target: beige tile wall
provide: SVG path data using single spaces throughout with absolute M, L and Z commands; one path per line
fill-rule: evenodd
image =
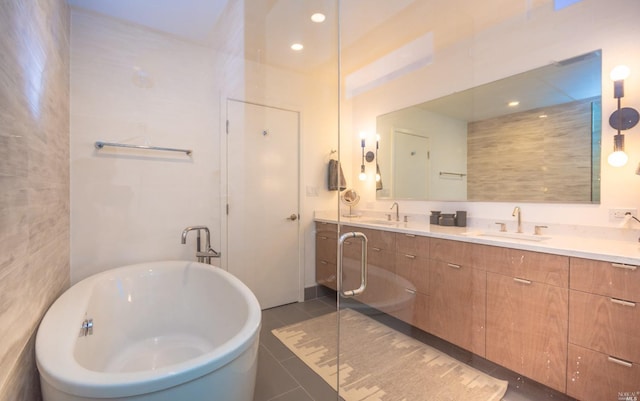
M 468 200 L 515 201 L 580 202 L 589 203 L 592 196 L 592 173 L 591 169 L 592 149 L 592 100 L 582 100 L 547 108 L 515 113 L 487 120 L 470 123 L 468 127 Z M 542 113 L 548 117 L 539 118 Z
M 40 400 L 34 352 L 35 333 L 40 320 L 48 307 L 69 284 L 69 35 L 70 27 L 69 10 L 64 0 L 3 0 L 0 4 L 0 358 L 0 400 Z

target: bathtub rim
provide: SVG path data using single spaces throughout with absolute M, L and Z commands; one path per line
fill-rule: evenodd
M 118 267 L 88 277 L 72 286 L 55 301 L 46 313 L 38 329 L 36 337 L 36 362 L 41 378 L 60 391 L 82 397 L 108 398 L 113 397 L 124 397 L 155 392 L 194 380 L 224 367 L 248 350 L 254 342 L 258 341 L 261 324 L 261 308 L 255 296 L 244 283 L 237 278 L 221 268 L 206 264 L 191 261 L 173 260 L 140 263 Z M 202 270 L 209 270 L 213 274 L 220 276 L 237 290 L 247 302 L 248 310 L 248 317 L 239 332 L 230 339 L 213 350 L 190 360 L 153 370 L 120 373 L 98 372 L 83 367 L 74 359 L 74 350 L 80 323 L 84 318 L 91 294 L 95 285 L 103 280 L 117 276 L 127 269 L 136 272 L 151 269 L 177 269 L 194 268 Z

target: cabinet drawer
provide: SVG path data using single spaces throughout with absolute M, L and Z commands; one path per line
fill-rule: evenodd
M 396 245 L 396 252 L 400 254 L 407 254 L 420 257 L 427 258 L 429 257 L 429 238 L 426 237 L 409 234 L 396 233 L 396 237 L 395 241 Z
M 472 255 L 474 244 L 464 242 L 431 238 L 430 241 L 430 258 L 439 261 L 447 263 L 452 263 L 460 265 L 472 265 Z
M 636 302 L 640 302 L 640 266 L 635 266 L 577 258 L 571 258 L 571 281 L 570 285 L 572 289 L 623 299 Z
M 395 253 L 389 251 L 374 247 L 369 247 L 367 256 L 368 258 L 368 265 L 370 269 L 375 269 L 377 268 L 385 270 L 392 273 L 395 273 Z
M 392 272 L 396 270 L 394 269 L 395 261 L 395 253 L 373 246 L 370 243 L 368 247 L 367 257 L 369 266 L 375 266 Z M 345 240 L 343 244 L 343 260 L 350 259 L 360 261 L 362 257 L 362 241 L 357 238 Z
M 347 232 L 362 232 L 367 236 L 369 248 L 377 248 L 388 251 L 395 251 L 395 233 L 381 230 L 369 229 L 359 227 L 349 226 L 343 226 L 341 231 L 341 235 Z
M 317 233 L 316 236 L 316 258 L 330 262 L 335 263 L 337 259 L 337 241 L 335 237 L 331 239 L 331 236 L 324 235 L 324 233 Z
M 316 282 L 321 285 L 328 287 L 334 290 L 337 290 L 337 273 L 336 264 L 324 260 L 316 259 Z
M 568 288 L 569 273 L 569 258 L 563 256 L 492 246 L 478 245 L 474 252 L 474 266 L 483 268 L 490 272 L 556 286 L 566 288 Z
M 640 305 L 630 302 L 608 297 L 570 290 L 570 316 L 569 342 L 578 345 L 640 364 Z
M 325 236 L 329 236 L 334 239 L 337 238 L 337 224 L 320 222 L 316 222 L 316 232 L 317 234 L 321 234 Z
M 633 399 L 625 396 L 640 396 L 640 365 L 627 363 L 613 358 L 608 355 L 571 344 L 569 344 L 568 353 L 567 384 L 567 394 L 582 401 L 613 401 Z
M 410 254 L 401 254 L 399 253 L 395 255 L 395 268 L 398 283 L 401 287 L 416 291 L 424 294 L 428 294 L 429 284 L 429 277 L 428 260 L 419 256 L 414 256 Z

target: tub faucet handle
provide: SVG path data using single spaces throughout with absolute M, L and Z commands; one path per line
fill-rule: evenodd
M 495 224 L 500 226 L 500 232 L 504 232 L 508 231 L 506 229 L 506 223 L 496 222 Z
M 542 229 L 544 228 L 548 228 L 548 226 L 544 225 L 535 225 L 534 228 L 534 235 L 542 235 Z

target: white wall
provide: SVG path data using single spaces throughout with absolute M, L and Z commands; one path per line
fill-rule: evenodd
M 218 53 L 209 48 L 137 26 L 74 10 L 72 22 L 71 94 L 72 246 L 72 283 L 97 272 L 126 264 L 158 259 L 194 259 L 195 237 L 189 237 L 187 245 L 180 245 L 180 233 L 187 225 L 208 225 L 212 230 L 212 246 L 224 252 L 226 218 L 222 211 L 226 201 L 226 163 L 224 129 L 226 98 L 232 98 L 301 111 L 301 262 L 303 266 L 301 286 L 315 285 L 315 244 L 313 214 L 315 210 L 336 209 L 337 194 L 326 190 L 327 166 L 331 149 L 338 149 L 337 89 L 337 72 L 303 74 L 271 67 L 245 59 L 243 49 L 243 13 L 240 2 L 227 10 L 220 28 L 229 35 L 230 43 L 228 52 Z M 192 158 L 177 154 L 119 151 L 93 149 L 96 140 L 194 149 Z M 146 72 L 154 84 L 149 88 L 141 88 L 133 83 L 137 67 Z
M 108 18 L 73 10 L 72 15 L 71 95 L 71 278 L 73 282 L 97 272 L 126 264 L 158 259 L 193 258 L 195 246 L 192 237 L 187 245 L 180 245 L 180 234 L 184 227 L 191 225 L 207 225 L 213 229 L 213 246 L 220 243 L 219 189 L 220 173 L 218 139 L 219 105 L 214 85 L 213 54 L 208 49 L 155 32 Z M 96 150 L 93 143 L 97 140 L 135 144 L 193 149 L 192 158 L 182 154 L 145 151 Z
M 566 59 L 598 49 L 602 49 L 603 68 L 602 89 L 604 116 L 609 116 L 617 107 L 608 73 L 618 64 L 625 64 L 631 68 L 632 75 L 625 83 L 626 92 L 622 105 L 640 109 L 640 58 L 637 39 L 640 35 L 640 25 L 636 22 L 640 11 L 640 2 L 629 0 L 600 1 L 596 0 L 583 0 L 578 3 L 555 13 L 551 3 L 486 31 L 478 32 L 467 42 L 459 42 L 451 47 L 436 50 L 433 64 L 352 99 L 351 105 L 353 125 L 349 128 L 354 145 L 358 140 L 358 133 L 363 129 L 375 132 L 376 116 L 544 65 L 556 60 Z M 628 165 L 622 168 L 613 168 L 606 163 L 606 157 L 612 151 L 614 130 L 607 124 L 604 118 L 602 151 L 602 196 L 600 205 L 552 204 L 521 204 L 524 218 L 529 221 L 596 226 L 616 226 L 618 221 L 609 221 L 608 212 L 609 208 L 628 207 L 640 209 L 640 176 L 633 174 L 640 161 L 640 137 L 634 128 L 626 136 L 626 148 L 630 158 Z M 402 211 L 427 214 L 432 210 L 469 210 L 469 217 L 509 220 L 514 204 L 455 202 L 408 202 L 401 202 Z M 367 206 L 379 210 L 389 209 L 390 201 L 375 201 L 375 187 L 372 181 L 368 181 L 358 188 Z M 434 32 L 437 44 L 439 32 Z

